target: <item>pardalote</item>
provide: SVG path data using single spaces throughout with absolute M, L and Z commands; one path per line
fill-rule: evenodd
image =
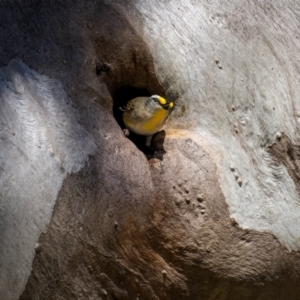
M 150 147 L 151 137 L 156 133 L 161 130 L 167 118 L 171 112 L 174 106 L 174 102 L 169 102 L 164 98 L 155 94 L 150 97 L 138 97 L 133 99 L 128 102 L 126 106 L 120 108 L 121 111 L 123 111 L 123 120 L 126 127 L 124 131 L 125 135 L 129 135 L 130 131 L 136 134 L 146 136 L 146 146 Z

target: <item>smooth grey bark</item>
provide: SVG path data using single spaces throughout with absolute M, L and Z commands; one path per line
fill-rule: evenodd
M 298 285 L 300 268 L 299 259 L 299 146 L 298 51 L 299 5 L 293 1 L 230 1 L 128 1 L 49 1 L 1 2 L 0 53 L 0 171 L 1 210 L 0 229 L 0 299 L 263 299 L 299 299 Z M 177 104 L 166 125 L 165 154 L 162 160 L 148 159 L 123 134 L 113 115 L 113 94 L 123 86 L 147 89 L 150 94 L 161 94 Z

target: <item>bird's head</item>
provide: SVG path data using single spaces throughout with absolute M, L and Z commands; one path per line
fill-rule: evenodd
M 147 105 L 154 106 L 152 107 L 162 108 L 166 110 L 172 110 L 170 109 L 174 108 L 174 102 L 169 102 L 164 98 L 158 95 L 152 95 L 147 101 Z

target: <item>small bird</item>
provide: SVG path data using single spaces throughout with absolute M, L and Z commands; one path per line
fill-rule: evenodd
M 123 111 L 123 120 L 126 127 L 124 131 L 125 135 L 128 136 L 130 131 L 134 133 L 139 135 L 146 136 L 146 146 L 150 147 L 151 140 L 152 136 L 160 130 L 163 126 L 167 118 L 172 111 L 172 109 L 174 106 L 174 102 L 169 102 L 164 98 L 155 94 L 150 97 L 138 97 L 133 99 L 128 102 L 126 106 L 120 108 L 121 111 Z

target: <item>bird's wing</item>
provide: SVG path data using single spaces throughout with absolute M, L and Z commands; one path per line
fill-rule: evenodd
M 133 100 L 135 99 L 130 100 L 125 106 L 118 108 L 122 111 L 130 111 L 134 109 L 134 104 Z

